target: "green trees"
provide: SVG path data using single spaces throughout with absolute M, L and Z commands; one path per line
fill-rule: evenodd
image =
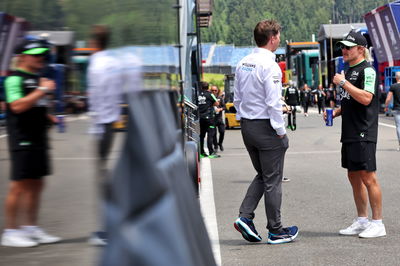
M 67 28 L 76 32 L 77 39 L 87 40 L 91 24 L 107 24 L 111 26 L 113 34 L 112 45 L 119 45 L 128 43 L 141 44 L 176 43 L 176 12 L 172 7 L 177 0 L 38 0 L 0 0 L 0 10 L 18 16 L 26 18 L 31 24 L 31 30 L 61 30 Z M 279 21 L 283 27 L 281 37 L 282 41 L 288 40 L 297 41 L 311 41 L 311 34 L 317 34 L 321 24 L 328 24 L 330 19 L 335 23 L 346 23 L 363 22 L 362 15 L 369 11 L 391 1 L 385 0 L 283 0 L 278 1 L 270 0 L 214 0 L 214 8 L 211 28 L 202 29 L 203 42 L 232 43 L 236 45 L 253 45 L 253 29 L 257 22 L 266 18 L 273 18 Z
M 211 27 L 202 30 L 203 41 L 221 42 L 232 43 L 239 46 L 248 45 L 252 45 L 252 32 L 257 22 L 262 19 L 272 18 L 278 20 L 283 27 L 280 40 L 305 41 L 311 41 L 312 34 L 317 35 L 320 24 L 328 24 L 330 19 L 335 23 L 348 23 L 363 22 L 362 16 L 367 12 L 375 8 L 392 1 L 382 0 L 306 0 L 283 0 L 279 1 L 267 0 L 214 0 L 214 7 L 213 18 Z
M 65 25 L 64 20 L 64 13 L 62 10 L 61 0 L 47 1 L 49 0 L 32 0 L 28 1 L 24 0 L 1 0 L 0 9 L 2 11 L 4 11 L 10 14 L 24 18 L 31 23 L 32 29 L 39 30 L 59 30 Z

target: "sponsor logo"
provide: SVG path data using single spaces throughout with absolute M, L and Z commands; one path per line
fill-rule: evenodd
M 360 72 L 354 71 L 353 71 L 350 76 L 349 80 L 350 80 L 354 81 L 358 79 L 359 73 Z
M 241 70 L 250 72 L 254 70 L 256 66 L 255 64 L 246 63 L 242 63 L 242 65 Z
M 206 104 L 206 97 L 203 95 L 199 95 L 198 98 L 198 103 L 199 105 L 203 105 Z
M 350 97 L 350 95 L 346 90 L 342 89 L 341 88 L 340 97 L 341 100 L 346 99 L 350 100 L 351 95 Z
M 355 38 L 349 35 L 346 37 L 346 40 L 350 40 L 355 41 Z
M 242 66 L 253 68 L 257 67 L 256 66 L 255 64 L 246 63 L 242 63 Z
M 24 85 L 28 88 L 36 88 L 37 86 L 37 81 L 34 79 L 27 79 L 24 81 Z

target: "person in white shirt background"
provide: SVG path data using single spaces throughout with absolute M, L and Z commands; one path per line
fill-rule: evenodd
M 107 159 L 112 147 L 113 139 L 113 123 L 119 120 L 121 111 L 123 81 L 122 72 L 123 65 L 111 50 L 106 50 L 110 39 L 110 32 L 107 26 L 101 25 L 95 25 L 91 28 L 92 32 L 90 43 L 90 47 L 97 49 L 90 57 L 88 69 L 88 87 L 89 111 L 92 121 L 90 133 L 95 134 L 97 162 L 96 180 L 100 202 L 102 202 L 104 191 L 107 181 Z M 101 230 L 92 233 L 89 239 L 89 243 L 93 245 L 103 245 L 107 244 L 107 235 L 105 231 Z M 102 204 L 99 204 L 99 218 L 103 223 Z

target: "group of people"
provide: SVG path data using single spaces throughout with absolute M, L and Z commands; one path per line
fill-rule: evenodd
M 213 85 L 210 87 L 207 82 L 201 82 L 201 90 L 198 96 L 199 119 L 200 123 L 200 157 L 202 158 L 206 157 L 211 158 L 219 158 L 218 149 L 224 151 L 223 143 L 225 132 L 224 110 L 226 110 L 224 98 L 223 94 L 217 86 Z M 207 146 L 209 154 L 205 153 L 204 144 L 205 138 L 207 135 Z M 218 130 L 219 138 L 217 135 L 217 129 Z
M 257 46 L 251 54 L 243 58 L 236 67 L 234 103 L 241 126 L 243 141 L 248 152 L 256 174 L 246 193 L 239 210 L 239 217 L 234 221 L 234 226 L 246 241 L 258 242 L 263 239 L 254 226 L 255 209 L 264 195 L 269 244 L 279 244 L 293 241 L 298 235 L 300 229 L 296 226 L 283 227 L 281 220 L 282 184 L 285 153 L 289 146 L 281 103 L 282 73 L 275 59 L 274 51 L 279 47 L 281 27 L 275 20 L 262 20 L 254 28 L 254 39 Z M 51 173 L 48 139 L 48 126 L 56 121 L 47 114 L 45 99 L 46 93 L 55 90 L 55 81 L 43 78 L 38 74 L 43 66 L 48 48 L 35 41 L 27 41 L 17 48 L 18 60 L 17 69 L 5 81 L 7 112 L 7 125 L 11 162 L 11 180 L 5 206 L 5 227 L 1 240 L 2 246 L 29 247 L 44 243 L 59 242 L 61 238 L 48 234 L 38 226 L 38 217 L 40 198 L 44 185 L 44 177 Z M 357 235 L 363 238 L 385 237 L 386 231 L 382 219 L 382 195 L 376 174 L 376 149 L 378 126 L 378 84 L 376 72 L 370 65 L 366 38 L 361 34 L 352 30 L 338 45 L 342 52 L 344 61 L 349 63 L 350 67 L 345 73 L 337 73 L 333 78 L 333 85 L 326 91 L 320 85 L 315 94 L 317 103 L 327 95 L 330 102 L 335 100 L 335 86 L 340 86 L 341 107 L 334 109 L 333 117 L 342 116 L 341 143 L 342 168 L 347 169 L 347 176 L 352 187 L 357 217 L 350 226 L 338 231 L 343 235 Z M 92 56 L 89 68 L 89 102 L 94 124 L 97 128 L 98 186 L 101 194 L 107 179 L 104 166 L 111 148 L 112 138 L 111 123 L 118 119 L 117 94 L 114 102 L 105 101 L 113 106 L 108 108 L 102 98 L 111 95 L 104 92 L 115 87 L 112 78 L 106 79 L 104 73 L 112 63 L 106 52 L 101 52 L 106 48 L 109 37 L 107 29 L 103 27 L 94 27 L 94 45 L 99 51 Z M 225 127 L 223 114 L 225 107 L 223 96 L 217 87 L 202 81 L 198 98 L 200 129 L 200 148 L 202 157 L 218 158 L 217 150 L 224 150 L 223 144 Z M 386 106 L 394 96 L 394 106 L 398 137 L 400 142 L 400 73 L 396 73 L 397 83 L 391 87 Z M 301 97 L 291 83 L 285 94 L 285 99 L 292 108 L 293 115 Z M 102 230 L 93 234 L 93 242 L 106 244 L 108 235 Z M 305 83 L 302 93 L 304 98 L 311 99 L 311 90 Z M 16 222 L 20 210 L 24 215 L 22 225 Z M 204 149 L 204 142 L 207 134 L 208 155 Z M 368 214 L 368 202 L 372 210 L 372 220 Z M 296 129 L 295 118 L 290 129 Z M 305 115 L 309 106 L 304 106 Z M 219 138 L 215 137 L 218 128 Z M 107 110 L 108 115 L 102 115 Z
M 319 114 L 323 113 L 326 107 L 334 108 L 336 105 L 336 96 L 337 98 L 336 88 L 332 82 L 328 88 L 324 88 L 320 83 L 317 88 L 313 89 L 310 88 L 306 82 L 299 90 L 291 80 L 289 83 L 283 85 L 283 97 L 286 104 L 290 106 L 297 106 L 301 105 L 305 116 L 308 116 L 308 108 L 314 104 L 317 104 Z M 289 125 L 289 129 L 295 130 L 295 128 L 293 129 L 291 125 Z
M 276 20 L 262 20 L 254 28 L 254 39 L 257 46 L 250 55 L 243 58 L 237 65 L 235 75 L 234 102 L 241 125 L 241 130 L 244 144 L 248 152 L 256 174 L 246 193 L 239 210 L 239 216 L 234 223 L 235 229 L 240 232 L 243 238 L 250 242 L 258 242 L 263 239 L 256 229 L 253 220 L 255 216 L 254 212 L 260 200 L 264 195 L 265 209 L 267 220 L 268 237 L 267 244 L 279 244 L 291 242 L 298 236 L 299 230 L 297 226 L 284 227 L 281 222 L 282 182 L 285 153 L 289 145 L 282 113 L 288 108 L 283 108 L 281 103 L 282 73 L 276 61 L 274 51 L 279 47 L 281 27 Z M 351 66 L 345 73 L 337 73 L 333 78 L 333 83 L 328 90 L 324 91 L 321 85 L 313 94 L 321 112 L 323 111 L 323 102 L 327 97 L 334 108 L 335 91 L 334 86 L 340 86 L 341 107 L 334 109 L 333 117 L 342 116 L 342 129 L 341 136 L 342 148 L 341 155 L 343 168 L 347 169 L 347 175 L 353 190 L 354 201 L 356 206 L 356 218 L 351 225 L 339 231 L 340 235 L 357 235 L 362 238 L 372 238 L 386 236 L 386 231 L 382 219 L 382 195 L 376 174 L 376 149 L 379 107 L 378 96 L 378 79 L 375 71 L 369 62 L 368 43 L 362 34 L 352 30 L 344 39 L 336 44 L 342 52 L 344 61 Z M 294 106 L 298 104 L 299 94 L 291 83 L 284 96 L 288 104 Z M 307 116 L 309 100 L 313 92 L 305 83 L 302 93 L 304 112 Z M 372 210 L 372 220 L 368 214 L 368 202 Z M 322 118 L 326 119 L 325 111 Z

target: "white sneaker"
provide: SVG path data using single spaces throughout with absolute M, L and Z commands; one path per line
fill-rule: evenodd
M 16 230 L 12 232 L 5 232 L 2 234 L 1 243 L 2 246 L 15 247 L 33 247 L 38 246 L 38 242 L 35 241 L 29 238 L 25 233 L 20 230 Z
M 339 234 L 344 235 L 355 235 L 359 234 L 365 230 L 368 226 L 370 224 L 369 222 L 361 224 L 361 222 L 360 224 L 356 218 L 351 225 L 345 229 L 340 230 L 339 233 Z
M 359 237 L 364 238 L 372 238 L 386 236 L 386 232 L 384 224 L 379 224 L 372 222 L 371 222 L 367 228 L 362 232 L 359 235 Z
M 23 227 L 22 227 L 26 235 L 30 238 L 39 243 L 43 244 L 47 244 L 54 243 L 58 242 L 62 240 L 60 237 L 54 236 L 47 233 L 45 231 L 39 227 L 38 227 L 34 229 L 27 229 Z

